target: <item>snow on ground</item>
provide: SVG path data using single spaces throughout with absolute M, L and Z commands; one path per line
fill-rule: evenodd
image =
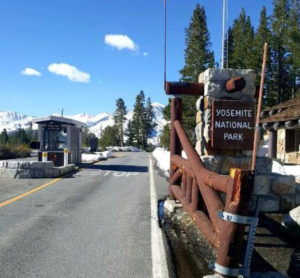
M 160 168 L 167 177 L 169 174 L 170 156 L 170 152 L 162 148 L 159 147 L 154 150 L 152 154 L 155 159 L 156 159 L 158 168 Z M 283 175 L 292 175 L 296 177 L 300 177 L 300 165 L 283 165 L 277 161 L 273 159 L 272 171 L 273 173 L 277 173 Z M 185 159 L 186 157 L 184 151 L 182 155 Z
M 170 156 L 170 152 L 166 150 L 163 148 L 157 147 L 152 153 L 152 154 L 156 161 L 157 167 L 163 172 L 166 177 L 169 177 Z
M 158 147 L 152 152 L 152 154 L 156 161 L 157 167 L 163 172 L 166 177 L 169 177 L 170 158 L 170 151 L 165 150 L 164 148 Z M 187 158 L 186 154 L 183 150 L 182 152 L 182 156 L 183 158 Z
M 300 165 L 284 165 L 274 160 L 273 163 L 272 168 L 272 172 L 284 175 L 287 175 L 300 176 Z

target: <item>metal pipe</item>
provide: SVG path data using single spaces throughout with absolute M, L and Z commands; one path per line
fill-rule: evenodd
M 225 29 L 225 24 L 226 8 L 226 0 L 223 0 L 223 17 L 222 32 L 222 50 L 221 63 L 221 67 L 223 70 L 224 66 L 224 47 L 225 49 L 224 45 Z
M 260 84 L 259 96 L 258 101 L 258 105 L 256 115 L 256 122 L 254 138 L 253 150 L 252 161 L 252 165 L 251 170 L 254 171 L 255 171 L 256 160 L 257 148 L 258 144 L 259 128 L 260 117 L 262 102 L 263 89 L 265 76 L 265 72 L 267 55 L 267 49 L 268 45 L 266 42 L 264 45 L 263 61 L 262 66 L 262 70 Z

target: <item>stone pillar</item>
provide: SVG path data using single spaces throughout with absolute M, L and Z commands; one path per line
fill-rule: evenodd
M 196 104 L 197 113 L 196 120 L 196 127 L 195 131 L 197 140 L 196 149 L 199 155 L 209 155 L 220 154 L 220 151 L 213 150 L 211 147 L 212 131 L 212 106 L 213 100 L 238 100 L 253 103 L 255 102 L 255 81 L 256 75 L 254 71 L 250 69 L 215 69 L 211 68 L 200 74 L 199 78 L 199 82 L 204 84 L 204 95 L 199 98 Z M 236 77 L 238 76 L 242 77 L 246 83 L 245 88 L 239 91 L 233 92 L 226 92 L 226 82 L 232 78 Z M 222 154 L 236 155 L 242 153 L 239 151 L 234 151 L 222 151 Z M 251 156 L 250 151 L 246 155 Z

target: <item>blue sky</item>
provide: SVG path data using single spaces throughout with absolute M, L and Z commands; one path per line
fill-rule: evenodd
M 60 112 L 63 107 L 66 114 L 111 112 L 115 111 L 115 100 L 122 96 L 128 108 L 132 108 L 136 96 L 141 89 L 155 102 L 166 104 L 167 100 L 163 90 L 163 0 L 42 0 L 0 0 L 0 112 L 9 110 L 35 116 L 43 116 Z M 174 81 L 180 78 L 178 71 L 184 66 L 184 29 L 188 26 L 196 4 L 204 5 L 216 60 L 220 60 L 221 46 L 222 0 L 199 1 L 168 0 L 168 32 L 167 79 Z M 243 6 L 256 29 L 262 5 L 266 5 L 268 14 L 272 13 L 272 0 L 229 0 L 229 25 L 238 16 Z

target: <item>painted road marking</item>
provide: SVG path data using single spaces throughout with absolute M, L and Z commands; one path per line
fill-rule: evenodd
M 64 178 L 62 177 L 58 178 L 57 178 L 45 184 L 34 188 L 26 192 L 12 198 L 7 200 L 0 203 L 0 208 L 1 208 L 19 200 L 24 198 L 41 190 L 47 187 L 48 187 L 53 184 L 58 182 Z
M 131 172 L 121 171 L 103 170 L 98 170 L 94 171 L 90 171 L 86 173 L 91 176 L 101 175 L 106 176 L 110 175 L 116 177 L 125 177 L 127 178 L 133 176 L 139 175 L 139 172 Z
M 152 158 L 150 157 L 149 167 L 150 185 L 150 192 L 151 214 L 151 242 L 152 264 L 152 278 L 165 278 L 169 277 L 169 275 L 165 251 L 163 243 L 162 233 L 159 227 L 158 222 L 158 203 L 155 185 L 154 180 L 153 171 Z

